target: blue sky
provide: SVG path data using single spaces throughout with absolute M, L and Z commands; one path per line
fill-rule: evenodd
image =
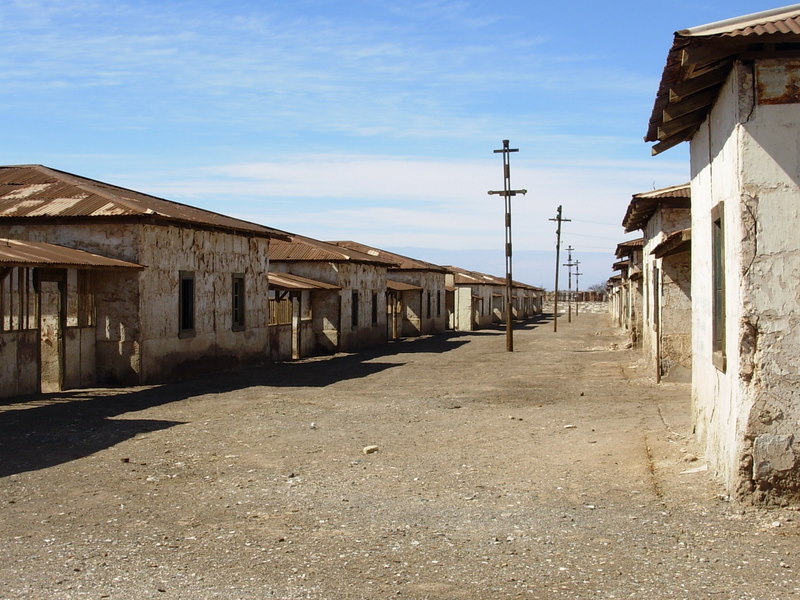
M 530 190 L 513 204 L 515 279 L 552 287 L 552 267 L 545 268 L 555 244 L 553 217 L 559 204 L 564 206 L 564 240 L 583 261 L 586 285 L 607 279 L 616 243 L 626 238 L 619 224 L 632 194 L 689 181 L 686 145 L 654 158 L 642 140 L 674 30 L 780 6 L 760 1 L 584 2 L 429 0 L 248 1 L 242 0 L 5 0 L 0 15 L 0 118 L 4 125 L 1 164 L 38 163 L 321 239 L 347 239 L 503 274 L 503 200 L 485 193 L 502 187 L 502 161 L 494 152 L 506 137 L 519 152 L 511 158 L 513 187 Z

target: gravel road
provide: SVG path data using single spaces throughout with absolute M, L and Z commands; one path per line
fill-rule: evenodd
M 163 386 L 77 391 L 0 404 L 0 599 L 55 599 L 384 599 L 607 598 L 769 600 L 800 598 L 798 514 L 790 509 L 762 509 L 729 502 L 699 456 L 690 436 L 688 384 L 656 383 L 604 314 L 580 314 L 554 332 L 549 317 L 517 326 L 514 353 L 507 353 L 501 329 L 396 342 L 370 352 L 305 360 Z

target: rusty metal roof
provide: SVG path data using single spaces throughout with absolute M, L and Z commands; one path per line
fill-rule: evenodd
M 616 249 L 615 255 L 617 258 L 621 258 L 632 255 L 635 249 L 643 248 L 644 244 L 644 239 L 642 238 L 635 239 L 619 243 Z
M 645 139 L 646 142 L 657 142 L 652 149 L 652 154 L 658 154 L 684 141 L 690 140 L 713 106 L 720 88 L 725 81 L 735 60 L 742 57 L 751 58 L 777 56 L 800 57 L 800 3 L 790 6 L 747 15 L 675 32 L 672 46 L 668 54 Z
M 298 235 L 291 235 L 288 241 L 276 240 L 270 243 L 269 253 L 270 261 L 315 261 L 338 262 L 357 262 L 389 267 L 396 264 L 393 262 L 334 244 Z
M 506 279 L 499 277 L 450 265 L 441 267 L 454 276 L 454 285 L 506 285 Z M 527 284 L 515 280 L 511 282 L 513 288 L 529 289 L 535 291 L 544 291 L 544 288 Z
M 76 218 L 114 218 L 149 217 L 157 220 L 219 228 L 260 236 L 285 238 L 288 233 L 202 209 L 164 199 L 39 165 L 20 165 L 16 166 L 0 166 L 0 220 L 7 218 L 31 219 L 44 217 L 69 219 Z
M 292 274 L 286 273 L 269 272 L 268 275 L 269 286 L 276 289 L 293 290 L 338 290 L 342 287 L 331 284 Z
M 691 192 L 690 183 L 679 185 L 633 195 L 622 223 L 626 233 L 644 228 L 649 220 L 659 208 L 690 208 Z
M 691 227 L 670 233 L 660 244 L 658 244 L 651 252 L 656 258 L 660 258 L 691 250 Z
M 44 267 L 100 269 L 143 269 L 143 265 L 106 257 L 83 251 L 48 243 L 11 239 L 0 239 L 0 266 L 7 267 L 25 266 Z
M 396 281 L 387 279 L 387 288 L 391 290 L 398 291 L 409 291 L 416 290 L 418 291 L 423 289 L 422 287 L 411 284 Z
M 382 258 L 395 264 L 389 270 L 413 270 L 437 272 L 445 273 L 446 269 L 438 265 L 380 249 L 353 241 L 332 241 L 331 243 L 349 249 L 358 251 L 378 258 Z

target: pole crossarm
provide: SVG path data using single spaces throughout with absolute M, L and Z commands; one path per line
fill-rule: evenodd
M 514 190 L 506 191 L 502 190 L 494 191 L 488 191 L 489 196 L 490 195 L 511 196 L 515 196 L 519 194 L 524 196 L 527 192 L 527 190 L 523 189 L 521 190 Z

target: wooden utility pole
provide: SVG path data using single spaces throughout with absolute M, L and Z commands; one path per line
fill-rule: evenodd
M 568 273 L 569 283 L 567 299 L 568 301 L 568 322 L 572 323 L 571 322 L 572 312 L 572 267 L 576 264 L 572 260 L 572 252 L 574 249 L 571 245 L 567 247 L 568 255 L 568 262 L 562 265 L 568 267 Z
M 561 226 L 562 222 L 568 222 L 572 220 L 562 218 L 562 206 L 559 204 L 557 211 L 557 217 L 548 220 L 557 222 L 557 228 L 556 232 L 557 236 L 556 245 L 556 256 L 555 279 L 554 304 L 554 316 L 553 320 L 554 324 L 554 332 L 557 332 L 558 314 L 559 275 L 560 261 Z
M 576 259 L 575 264 L 576 290 L 575 313 L 577 317 L 578 314 L 580 297 L 579 286 L 579 276 L 584 274 L 579 271 L 579 267 L 580 261 Z
M 502 195 L 505 200 L 505 252 L 506 274 L 506 305 L 505 309 L 506 317 L 506 348 L 507 352 L 513 352 L 512 304 L 513 300 L 512 281 L 512 252 L 511 229 L 511 197 L 520 194 L 525 195 L 528 190 L 512 190 L 510 178 L 510 153 L 520 151 L 516 149 L 509 149 L 509 140 L 503 140 L 503 148 L 493 152 L 503 154 L 504 176 L 504 189 L 500 191 L 489 191 L 488 195 Z

